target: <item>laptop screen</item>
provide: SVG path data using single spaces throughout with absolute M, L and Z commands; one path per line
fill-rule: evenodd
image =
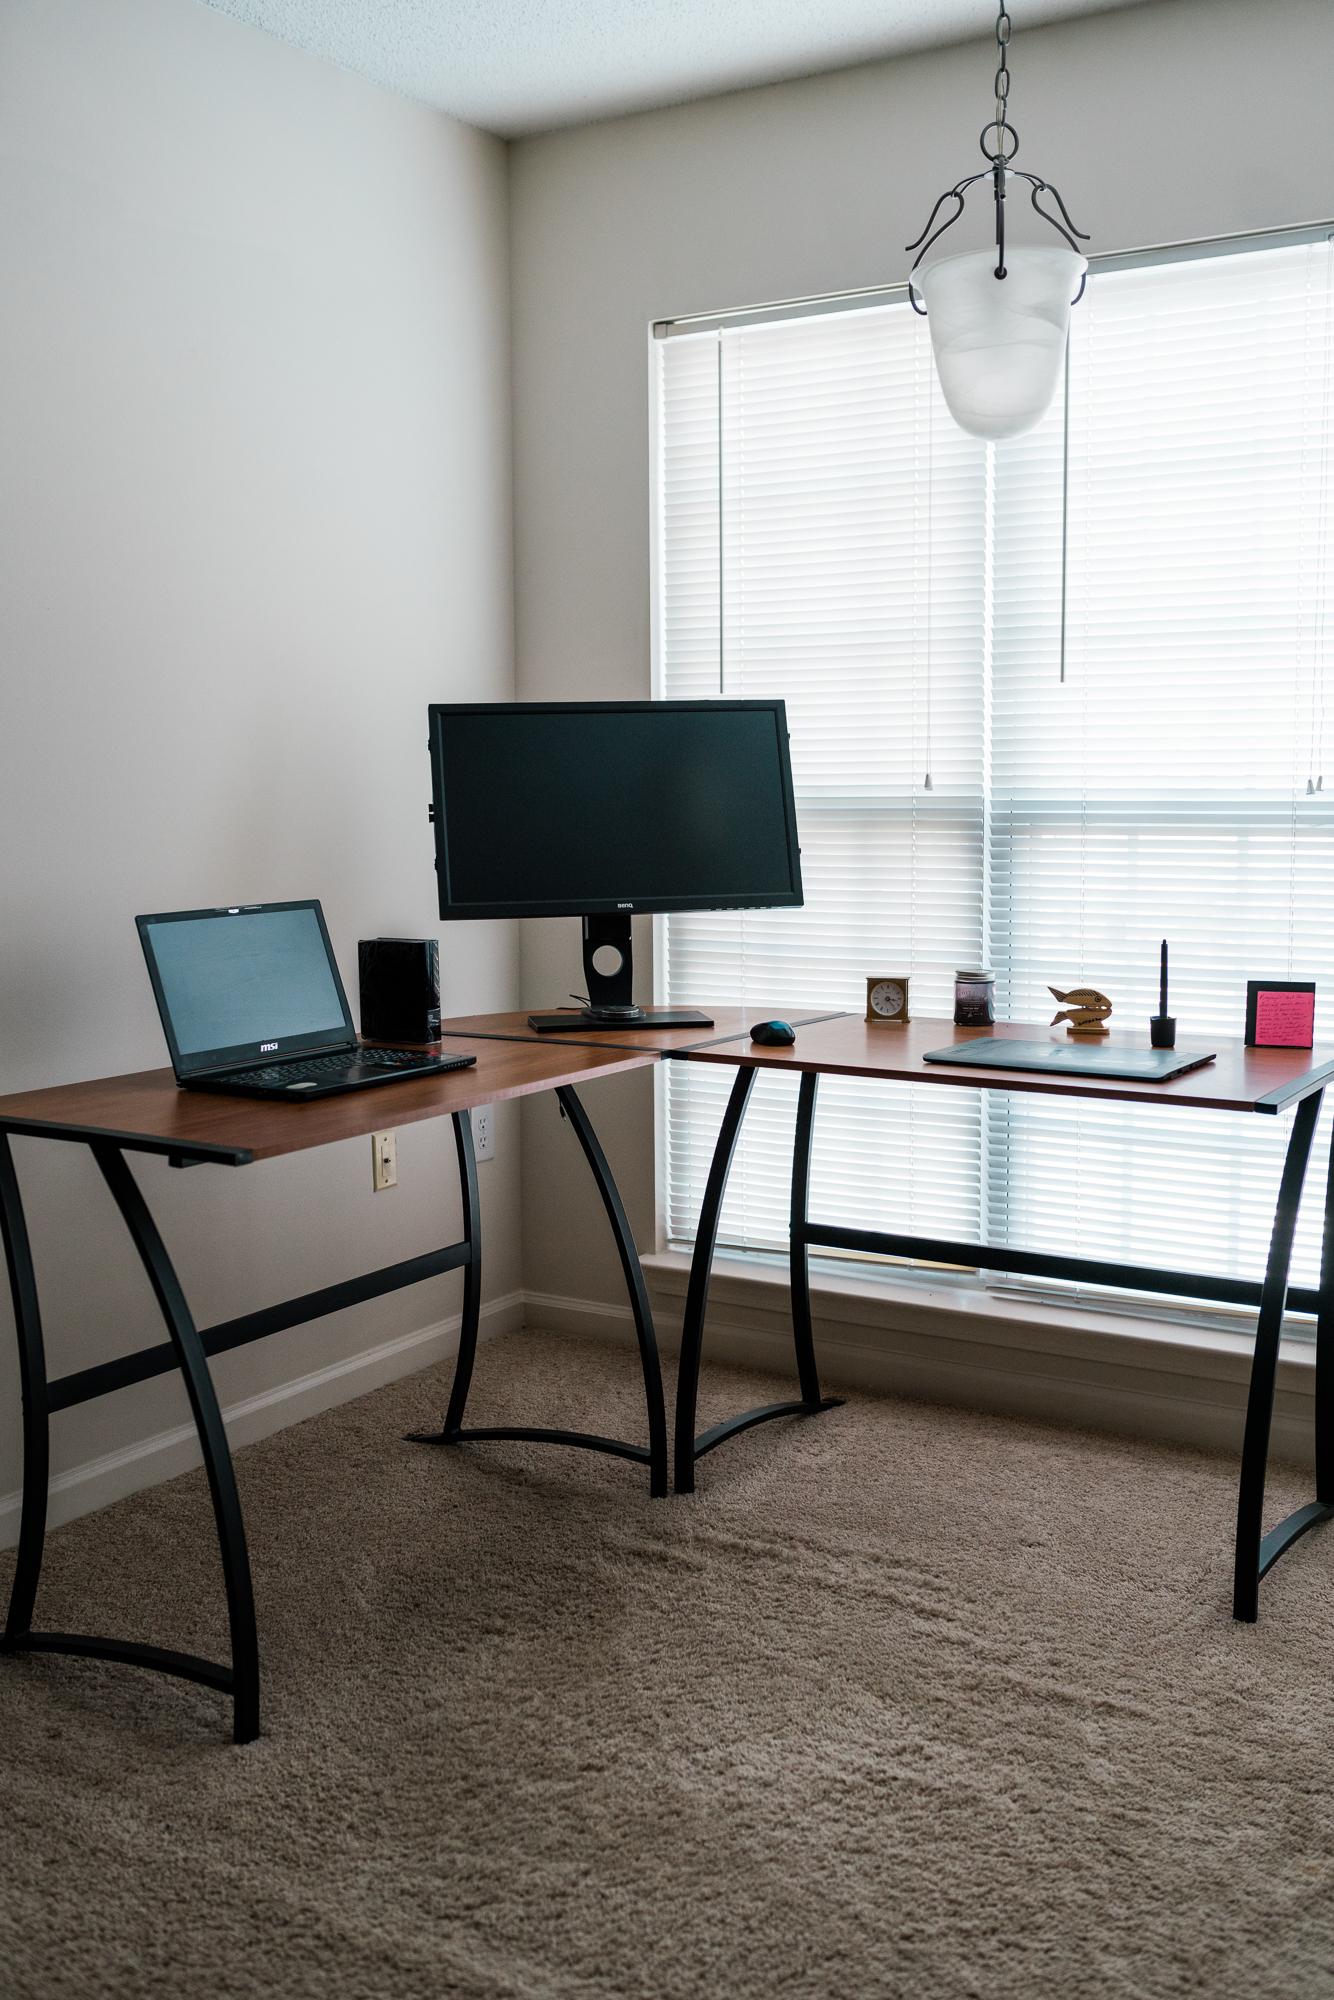
M 137 920 L 175 1068 L 183 1073 L 350 1042 L 354 1031 L 317 902 L 144 916 Z

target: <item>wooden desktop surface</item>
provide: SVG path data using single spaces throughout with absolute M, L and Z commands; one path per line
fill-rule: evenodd
M 671 1054 L 714 1043 L 742 1038 L 748 1042 L 752 1025 L 777 1018 L 795 1027 L 813 1021 L 840 1018 L 834 1009 L 701 1005 L 696 1010 L 711 1017 L 712 1027 L 657 1028 L 650 1022 L 640 1026 L 600 1030 L 582 1028 L 541 1032 L 530 1027 L 528 1012 L 458 1017 L 441 1023 L 441 1037 L 492 1037 L 539 1043 L 547 1047 L 562 1044 L 650 1053 Z
M 0 1096 L 0 1122 L 36 1122 L 167 1140 L 187 1149 L 197 1146 L 223 1147 L 244 1158 L 266 1159 L 503 1100 L 653 1065 L 657 1056 L 563 1045 L 557 1036 L 542 1043 L 450 1040 L 443 1052 L 475 1055 L 473 1067 L 299 1103 L 179 1089 L 169 1068 Z
M 915 1019 L 907 1025 L 869 1024 L 857 1016 L 845 1015 L 799 1029 L 793 1047 L 770 1048 L 737 1042 L 678 1050 L 679 1059 L 798 1072 L 806 1071 L 958 1086 L 1239 1111 L 1278 1112 L 1334 1078 L 1334 1049 L 1248 1049 L 1240 1039 L 1179 1032 L 1179 1051 L 1215 1049 L 1216 1061 L 1166 1082 L 1108 1079 L 924 1063 L 924 1052 L 991 1036 L 1070 1043 L 1063 1029 L 1011 1023 L 976 1029 L 957 1028 L 949 1019 Z M 1148 1045 L 1147 1025 L 1143 1033 L 1123 1030 L 1098 1039 L 1097 1046 L 1144 1050 Z
M 712 1009 L 714 1029 L 644 1030 L 633 1047 L 626 1031 L 607 1031 L 599 1045 L 561 1033 L 537 1036 L 521 1014 L 467 1017 L 481 1032 L 470 1038 L 460 1020 L 445 1024 L 443 1048 L 475 1056 L 473 1067 L 297 1104 L 179 1089 L 168 1068 L 0 1096 L 0 1125 L 30 1123 L 149 1138 L 180 1149 L 215 1148 L 237 1161 L 270 1158 L 494 1102 L 652 1066 L 664 1055 L 689 1061 L 1113 1100 L 1276 1113 L 1334 1078 L 1334 1050 L 1250 1049 L 1234 1038 L 1182 1036 L 1181 1047 L 1216 1048 L 1217 1061 L 1163 1084 L 923 1063 L 923 1052 L 991 1035 L 1065 1042 L 1064 1033 L 1041 1026 L 1002 1023 L 991 1029 L 958 1029 L 948 1020 L 917 1019 L 907 1026 L 868 1023 L 852 1014 L 809 1020 L 809 1009 L 770 1014 L 731 1007 Z M 760 1018 L 789 1018 L 798 1031 L 792 1048 L 752 1045 L 749 1027 Z M 1148 1038 L 1123 1029 L 1098 1045 L 1143 1048 Z

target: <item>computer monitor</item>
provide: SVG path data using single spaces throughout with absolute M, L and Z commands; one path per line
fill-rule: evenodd
M 801 906 L 803 895 L 785 705 L 781 700 L 708 700 L 695 701 L 475 704 L 435 704 L 429 710 L 439 912 L 443 919 L 578 915 L 582 920 L 589 1009 L 581 1014 L 533 1017 L 536 1026 L 621 1025 L 649 1018 L 632 1003 L 631 917 L 634 913 Z M 618 962 L 611 972 L 594 964 L 595 954 L 612 952 Z

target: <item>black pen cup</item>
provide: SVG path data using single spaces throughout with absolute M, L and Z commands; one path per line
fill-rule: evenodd
M 1176 1017 L 1162 1015 L 1155 1015 L 1150 1018 L 1150 1030 L 1151 1044 L 1154 1049 L 1172 1050 L 1175 1046 L 1176 1038 Z

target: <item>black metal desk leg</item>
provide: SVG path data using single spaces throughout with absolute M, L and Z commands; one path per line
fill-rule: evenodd
M 1297 1108 L 1285 1158 L 1260 1304 L 1244 1434 L 1238 1501 L 1234 1580 L 1233 1618 L 1253 1623 L 1258 1615 L 1258 1590 L 1260 1579 L 1285 1548 L 1321 1516 L 1321 1509 L 1303 1508 L 1262 1541 L 1262 1520 L 1277 1359 L 1285 1309 L 1294 1235 L 1309 1158 L 1323 1093 L 1316 1092 L 1302 1100 Z
M 447 1437 L 455 1437 L 462 1426 L 475 1358 L 482 1296 L 477 1167 L 470 1112 L 464 1111 L 452 1114 L 458 1162 L 462 1205 L 463 1239 L 470 1247 L 470 1257 L 464 1271 L 464 1292 L 456 1367 L 443 1429 Z
M 43 1555 L 49 1472 L 49 1427 L 44 1349 L 36 1283 L 22 1202 L 8 1136 L 0 1132 L 0 1232 L 3 1238 L 17 1333 L 23 1429 L 23 1474 L 20 1537 L 3 1644 L 7 1647 L 30 1632 Z
M 814 1073 L 801 1075 L 793 1169 L 791 1220 L 792 1315 L 801 1399 L 751 1408 L 695 1436 L 699 1370 L 710 1277 L 725 1189 L 755 1073 L 749 1066 L 738 1070 L 715 1146 L 698 1223 L 684 1314 L 676 1409 L 675 1482 L 678 1494 L 694 1491 L 694 1462 L 729 1438 L 775 1418 L 812 1415 L 837 1405 L 837 1399 L 821 1399 L 811 1329 L 808 1271 L 804 1230 L 817 1078 Z
M 1332 1132 L 1327 1170 L 1318 1311 L 1317 1315 L 1314 1432 L 1316 1499 L 1322 1505 L 1334 1507 L 1334 1136 Z
M 807 1236 L 810 1170 L 818 1080 L 818 1073 L 810 1072 L 801 1076 L 794 1146 L 790 1204 L 790 1291 L 795 1353 L 803 1406 L 810 1411 L 837 1406 L 838 1399 L 822 1401 L 814 1346 L 809 1281 L 809 1248 Z
M 634 1319 L 643 1375 L 649 1434 L 650 1496 L 664 1498 L 668 1490 L 667 1432 L 660 1363 L 650 1303 L 632 1231 L 611 1170 L 592 1125 L 573 1086 L 564 1086 L 557 1090 L 558 1099 L 575 1132 L 600 1193 L 617 1248 Z
M 151 1215 L 124 1156 L 116 1146 L 95 1142 L 91 1148 L 144 1265 L 180 1366 L 201 1447 L 210 1490 L 222 1562 L 230 1628 L 232 1664 L 233 1734 L 238 1743 L 250 1741 L 259 1734 L 259 1657 L 253 1593 L 243 1520 L 226 1433 L 203 1346 L 176 1274 Z
M 614 1236 L 631 1301 L 638 1339 L 648 1416 L 649 1442 L 647 1447 L 595 1434 L 521 1426 L 466 1427 L 463 1422 L 476 1351 L 481 1299 L 480 1218 L 476 1162 L 469 1113 L 454 1114 L 462 1196 L 465 1238 L 471 1252 L 465 1268 L 465 1293 L 458 1355 L 447 1413 L 441 1430 L 409 1432 L 409 1442 L 449 1446 L 489 1441 L 515 1441 L 579 1447 L 648 1464 L 651 1496 L 660 1497 L 667 1493 L 667 1442 L 661 1376 L 651 1310 L 634 1240 L 612 1173 L 585 1110 L 572 1087 L 564 1086 L 556 1091 L 562 1113 L 572 1125 L 597 1183 Z
M 732 1163 L 756 1073 L 752 1067 L 738 1069 L 723 1116 L 713 1154 L 699 1216 L 684 1310 L 676 1394 L 674 1484 L 678 1494 L 694 1491 L 695 1433 L 699 1375 L 705 1315 L 720 1215 Z

